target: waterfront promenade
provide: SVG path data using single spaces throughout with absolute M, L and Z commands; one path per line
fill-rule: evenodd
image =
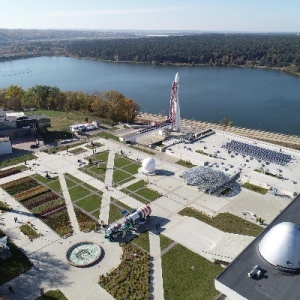
M 233 126 L 225 126 L 218 124 L 211 123 L 200 121 L 184 119 L 181 119 L 181 124 L 182 128 L 191 128 L 191 131 L 196 132 L 200 129 L 207 129 L 211 128 L 211 129 L 223 131 L 239 135 L 250 138 L 261 140 L 272 143 L 278 144 L 282 146 L 291 147 L 291 148 L 300 149 L 300 137 L 292 135 L 287 135 L 279 133 L 268 132 L 254 129 L 250 129 Z M 165 117 L 160 115 L 141 113 L 137 120 L 138 121 L 148 121 L 150 122 L 155 121 L 164 121 Z

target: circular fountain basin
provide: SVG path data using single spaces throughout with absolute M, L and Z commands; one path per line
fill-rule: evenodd
M 76 244 L 69 248 L 69 249 L 66 254 L 67 259 L 70 264 L 77 267 L 84 267 L 89 266 L 93 264 L 97 261 L 98 261 L 102 253 L 102 248 L 96 244 L 91 242 L 82 242 Z

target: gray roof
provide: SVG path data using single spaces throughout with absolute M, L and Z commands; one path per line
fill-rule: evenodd
M 289 204 L 286 208 L 252 243 L 215 279 L 218 281 L 244 297 L 247 299 L 260 300 L 270 299 L 283 300 L 300 300 L 300 273 L 290 273 L 280 270 L 272 265 L 261 256 L 258 248 L 260 242 L 267 232 L 276 225 L 283 222 L 291 222 L 300 226 L 300 195 L 294 201 Z M 262 268 L 264 275 L 261 279 L 253 279 L 247 276 L 248 274 L 256 264 Z

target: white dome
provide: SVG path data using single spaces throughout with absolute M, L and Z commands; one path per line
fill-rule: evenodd
M 143 173 L 149 174 L 147 173 L 154 173 L 155 171 L 155 161 L 154 159 L 149 157 L 150 158 L 145 158 L 142 163 L 142 169 Z
M 262 239 L 259 244 L 259 251 L 263 258 L 268 261 L 272 265 L 284 268 L 295 270 L 300 269 L 300 233 L 299 226 L 293 223 L 289 222 L 283 222 L 278 224 L 269 230 Z

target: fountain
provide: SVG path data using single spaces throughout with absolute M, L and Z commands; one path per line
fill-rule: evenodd
M 102 248 L 96 244 L 91 242 L 82 242 L 76 244 L 69 248 L 66 255 L 68 262 L 72 265 L 78 267 L 84 267 L 89 266 L 96 262 L 100 257 L 102 253 Z

